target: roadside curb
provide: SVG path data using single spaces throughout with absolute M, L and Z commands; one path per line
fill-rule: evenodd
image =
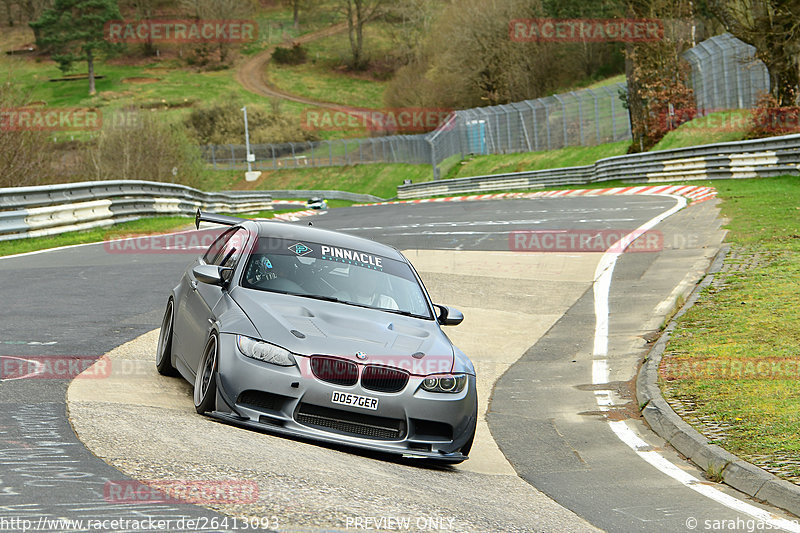
M 637 186 L 591 189 L 568 189 L 532 192 L 500 193 L 477 195 L 416 199 L 356 204 L 351 207 L 361 207 L 381 205 L 411 204 L 428 203 L 512 199 L 551 198 L 558 197 L 623 195 L 648 195 L 667 194 L 681 196 L 691 199 L 693 204 L 714 198 L 718 194 L 714 187 L 706 187 L 683 185 L 659 185 L 657 186 Z
M 320 211 L 316 210 L 303 210 L 305 211 L 300 211 L 280 214 L 276 214 L 273 218 L 273 220 L 278 220 L 287 222 L 291 222 L 299 220 L 305 217 L 312 216 L 320 214 Z
M 636 378 L 636 397 L 643 416 L 650 428 L 672 446 L 711 476 L 750 496 L 800 516 L 800 487 L 739 458 L 720 447 L 709 443 L 708 439 L 685 422 L 670 406 L 662 396 L 658 383 L 658 369 L 670 335 L 676 326 L 676 320 L 695 304 L 702 290 L 712 283 L 715 275 L 719 272 L 730 249 L 730 245 L 722 245 L 706 275 L 693 291 L 685 304 L 673 318 L 647 356 Z

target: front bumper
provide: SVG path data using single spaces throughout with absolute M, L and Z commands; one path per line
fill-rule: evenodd
M 217 409 L 212 416 L 229 423 L 273 433 L 401 455 L 457 463 L 468 458 L 459 452 L 474 434 L 477 416 L 476 376 L 469 376 L 465 390 L 456 394 L 427 392 L 420 388 L 423 377 L 411 376 L 408 383 L 400 392 L 384 393 L 362 388 L 360 381 L 354 386 L 341 386 L 322 381 L 297 367 L 281 367 L 246 358 L 237 349 L 234 335 L 222 334 L 220 338 Z M 332 403 L 332 394 L 337 391 L 378 399 L 378 410 L 371 410 Z

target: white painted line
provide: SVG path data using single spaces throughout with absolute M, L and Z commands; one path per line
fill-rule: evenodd
M 772 528 L 795 532 L 800 532 L 800 524 L 792 521 L 777 517 L 770 512 L 752 505 L 726 494 L 711 486 L 703 483 L 694 476 L 675 465 L 657 452 L 653 451 L 647 443 L 638 437 L 624 421 L 609 421 L 612 431 L 627 445 L 637 453 L 640 457 L 653 466 L 689 488 L 732 509 L 751 516 L 765 525 L 769 524 Z
M 655 451 L 632 430 L 625 421 L 616 421 L 608 420 L 608 424 L 618 438 L 647 462 L 663 473 L 671 477 L 687 487 L 733 510 L 750 516 L 771 528 L 800 533 L 800 524 L 779 517 L 767 511 L 740 500 L 704 483 L 693 475 L 683 470 Z M 613 252 L 607 251 L 601 259 L 595 272 L 594 284 L 595 310 L 596 319 L 594 343 L 592 373 L 593 385 L 601 385 L 609 382 L 610 370 L 607 358 L 609 313 L 608 301 L 613 270 L 620 255 L 637 237 L 687 205 L 686 198 L 666 195 L 676 199 L 676 205 L 650 220 L 612 245 L 609 250 L 620 250 Z M 595 399 L 601 410 L 607 410 L 612 404 L 610 391 L 595 391 Z
M 18 345 L 39 346 L 49 346 L 57 344 L 57 341 L 11 341 L 5 340 L 0 342 L 0 344 L 9 345 Z

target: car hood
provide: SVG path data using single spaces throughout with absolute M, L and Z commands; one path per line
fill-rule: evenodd
M 420 319 L 344 304 L 237 287 L 231 295 L 253 323 L 262 339 L 300 355 L 333 355 L 358 362 L 378 364 L 406 369 L 417 375 L 453 371 L 454 347 L 435 321 Z

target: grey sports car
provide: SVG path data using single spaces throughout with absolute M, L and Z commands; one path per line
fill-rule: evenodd
M 433 304 L 418 274 L 406 258 L 395 249 L 363 238 L 317 228 L 270 221 L 256 221 L 197 212 L 197 228 L 202 220 L 228 226 L 203 255 L 190 265 L 169 297 L 158 343 L 156 368 L 164 375 L 180 375 L 194 385 L 194 403 L 197 411 L 236 425 L 282 434 L 456 464 L 466 460 L 474 438 L 477 416 L 476 375 L 471 361 L 441 332 L 440 325 L 458 325 L 464 317 L 454 308 Z

